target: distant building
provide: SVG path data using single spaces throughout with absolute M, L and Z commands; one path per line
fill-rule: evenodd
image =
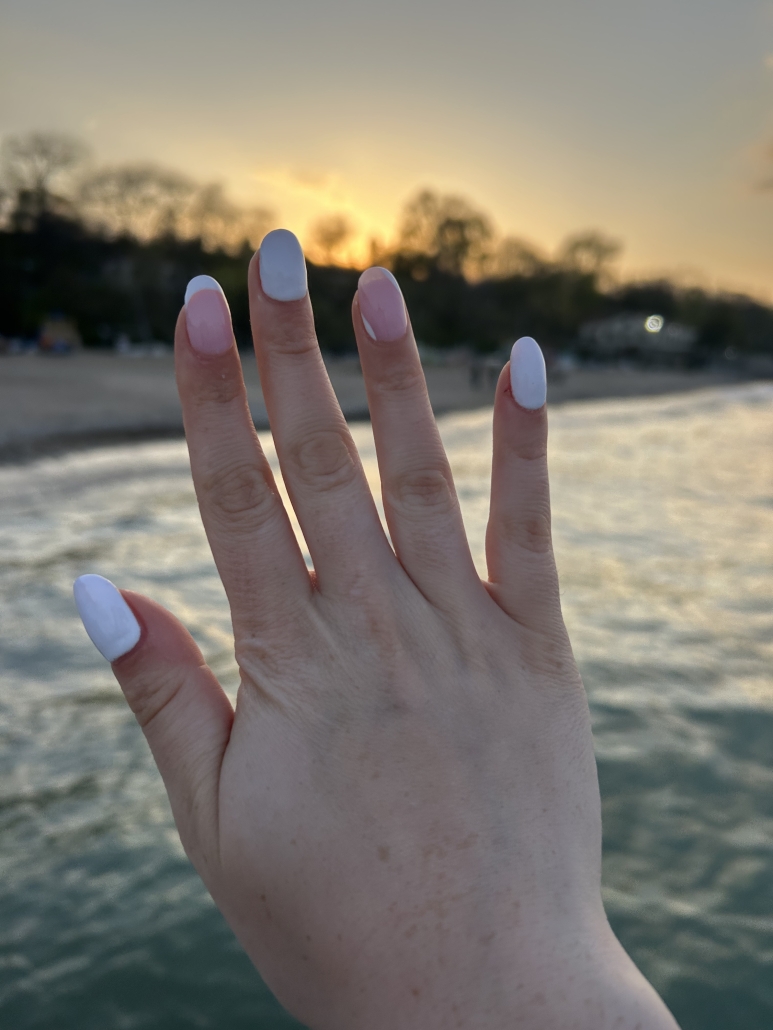
M 41 352 L 50 353 L 66 354 L 82 347 L 82 340 L 74 322 L 66 317 L 55 315 L 46 320 L 41 328 L 38 345 Z
M 622 314 L 587 323 L 581 327 L 579 335 L 580 349 L 588 356 L 602 360 L 629 359 L 651 363 L 682 364 L 694 349 L 698 334 L 694 328 L 669 321 L 659 314 Z

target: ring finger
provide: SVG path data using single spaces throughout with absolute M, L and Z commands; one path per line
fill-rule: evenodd
M 483 590 L 472 560 L 448 460 L 434 419 L 421 363 L 400 289 L 392 274 L 383 268 L 370 268 L 361 275 L 353 309 L 353 319 L 367 391 L 381 476 L 385 512 L 397 557 L 419 590 L 439 608 L 454 608 L 462 603 L 462 586 Z

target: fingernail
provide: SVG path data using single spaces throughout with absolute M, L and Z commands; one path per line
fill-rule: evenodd
M 374 340 L 385 342 L 397 340 L 404 335 L 407 328 L 407 313 L 400 287 L 391 272 L 384 268 L 375 266 L 368 269 L 361 275 L 358 284 L 358 291 L 360 311 L 365 329 Z
M 307 275 L 304 255 L 297 237 L 287 229 L 277 229 L 267 234 L 261 243 L 259 264 L 261 284 L 264 293 L 272 299 L 283 302 L 301 300 L 307 293 Z
M 518 404 L 527 409 L 534 410 L 541 408 L 546 402 L 546 368 L 543 354 L 537 342 L 532 337 L 522 337 L 515 342 L 511 350 L 510 369 L 511 387 L 513 395 Z
M 86 632 L 96 647 L 106 660 L 113 662 L 133 648 L 140 638 L 140 627 L 133 613 L 117 588 L 107 579 L 99 575 L 87 574 L 76 579 L 73 588 L 75 602 Z
M 200 275 L 192 279 L 188 284 L 185 295 L 185 311 L 188 334 L 192 348 L 202 355 L 217 355 L 225 353 L 233 344 L 233 332 L 230 311 L 224 294 L 218 282 L 210 276 Z

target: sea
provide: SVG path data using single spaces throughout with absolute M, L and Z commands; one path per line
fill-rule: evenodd
M 605 903 L 613 929 L 686 1030 L 770 1030 L 773 1025 L 773 383 L 761 383 L 665 397 L 571 403 L 551 410 L 550 459 L 555 541 L 565 617 L 590 701 L 603 802 Z M 277 1004 L 237 944 L 182 852 L 159 775 L 110 671 L 87 639 L 75 612 L 70 584 L 80 573 L 97 572 L 160 601 L 185 621 L 228 691 L 237 689 L 229 613 L 199 520 L 184 441 L 166 441 L 92 449 L 0 468 L 0 1026 L 9 1030 L 277 1030 L 299 1026 Z M 439 423 L 452 464 L 473 552 L 482 572 L 490 468 L 491 411 L 445 415 Z M 361 423 L 352 429 L 374 490 L 379 483 L 370 427 Z M 270 436 L 263 443 L 276 466 Z

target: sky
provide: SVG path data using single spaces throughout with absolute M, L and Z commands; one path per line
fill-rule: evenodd
M 241 203 L 269 205 L 303 240 L 315 218 L 340 210 L 350 216 L 363 240 L 373 234 L 387 241 L 406 199 L 422 186 L 462 194 L 491 215 L 501 232 L 527 238 L 550 253 L 570 233 L 596 228 L 624 243 L 621 275 L 668 275 L 707 287 L 746 291 L 773 301 L 773 192 L 759 188 L 766 176 L 773 177 L 773 0 L 234 0 L 0 0 L 0 136 L 35 130 L 71 131 L 86 140 L 101 163 L 153 160 L 205 181 L 220 180 Z

